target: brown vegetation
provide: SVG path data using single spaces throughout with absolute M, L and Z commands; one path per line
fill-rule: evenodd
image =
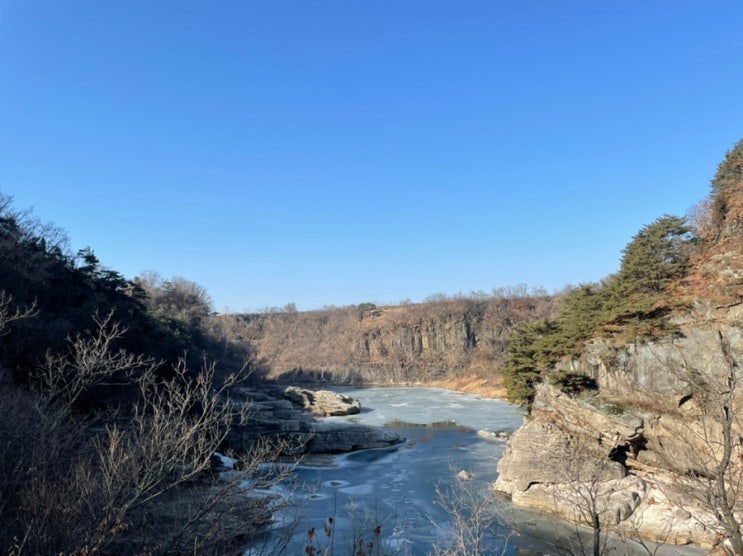
M 220 447 L 231 425 L 248 422 L 248 406 L 232 404 L 227 393 L 242 378 L 239 374 L 217 380 L 214 365 L 205 363 L 199 372 L 190 372 L 184 360 L 163 375 L 160 363 L 113 347 L 126 331 L 109 316 L 95 318 L 96 328 L 69 339 L 66 351 L 48 354 L 35 374 L 33 391 L 14 387 L 6 370 L 0 367 L 0 518 L 3 522 L 0 544 L 12 554 L 124 554 L 227 553 L 240 552 L 247 536 L 255 532 L 259 523 L 271 517 L 264 502 L 239 485 L 242 480 L 220 481 L 211 472 L 214 453 Z M 92 392 L 115 382 L 127 382 L 138 392 L 131 406 L 95 411 L 81 401 Z M 273 447 L 258 445 L 241 460 L 246 477 L 275 454 Z M 0 309 L 0 331 L 16 319 L 31 316 L 33 311 Z
M 504 363 L 511 330 L 520 323 L 552 316 L 560 304 L 558 297 L 542 296 L 521 298 L 457 299 L 402 306 L 378 307 L 371 305 L 299 313 L 294 312 L 242 315 L 218 315 L 208 325 L 231 339 L 249 346 L 255 363 L 271 377 L 281 381 L 353 384 L 433 384 L 471 391 L 488 391 L 491 395 L 500 393 L 499 370 Z
M 703 216 L 696 215 L 705 225 L 702 229 L 701 242 L 692 259 L 690 273 L 670 291 L 676 297 L 685 300 L 707 299 L 717 306 L 725 306 L 740 303 L 743 298 L 743 236 L 743 181 L 716 193 L 715 202 L 710 201 L 705 205 L 707 214 Z
M 478 376 L 476 373 L 471 375 L 457 376 L 442 380 L 431 382 L 428 386 L 441 388 L 473 394 L 488 398 L 506 399 L 506 389 L 503 383 L 503 377 L 499 375 L 492 377 Z

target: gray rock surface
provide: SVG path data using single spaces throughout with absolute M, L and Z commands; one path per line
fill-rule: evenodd
M 397 445 L 405 440 L 389 429 L 356 424 L 317 420 L 308 410 L 298 408 L 294 403 L 281 397 L 281 391 L 274 394 L 248 389 L 240 389 L 235 394 L 245 404 L 249 405 L 250 417 L 247 423 L 233 425 L 228 432 L 225 442 L 227 448 L 240 452 L 249 450 L 256 442 L 263 440 L 274 441 L 279 440 L 283 442 L 282 448 L 286 453 L 295 455 L 310 454 L 337 453 L 363 449 Z
M 605 409 L 588 403 L 576 401 L 548 386 L 540 386 L 534 411 L 522 427 L 511 436 L 505 453 L 498 466 L 499 475 L 495 485 L 496 490 L 508 495 L 514 504 L 551 513 L 563 519 L 585 524 L 585 510 L 590 503 L 598 510 L 604 523 L 633 537 L 640 536 L 651 541 L 674 544 L 695 544 L 709 548 L 717 542 L 712 515 L 689 495 L 695 486 L 674 473 L 648 466 L 628 455 L 628 460 L 623 463 L 610 459 L 610 454 L 616 455 L 616 448 L 630 449 L 632 441 L 642 437 L 645 428 L 635 426 L 640 422 L 626 416 L 620 418 L 604 414 Z
M 358 414 L 361 410 L 361 405 L 359 400 L 346 395 L 327 390 L 314 390 L 293 386 L 289 386 L 283 390 L 283 396 L 300 408 L 308 410 L 314 415 L 322 417 L 327 416 L 338 416 Z

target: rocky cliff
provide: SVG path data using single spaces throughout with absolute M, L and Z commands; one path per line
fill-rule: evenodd
M 551 297 L 523 297 L 525 298 L 460 299 L 429 303 L 388 307 L 365 306 L 296 313 L 241 315 L 221 315 L 215 318 L 224 333 L 247 344 L 254 355 L 257 363 L 271 377 L 291 381 L 310 381 L 344 383 L 386 383 L 429 382 L 455 375 L 476 374 L 492 377 L 504 361 L 510 333 L 513 327 L 525 321 L 552 316 L 559 304 L 559 299 Z
M 743 140 L 728 153 L 711 184 L 711 196 L 698 207 L 690 228 L 674 230 L 658 227 L 662 234 L 653 236 L 649 227 L 644 228 L 625 251 L 621 269 L 609 286 L 614 286 L 614 297 L 605 298 L 603 307 L 629 307 L 619 319 L 616 313 L 595 328 L 576 356 L 575 352 L 542 372 L 530 415 L 523 427 L 513 435 L 500 465 L 496 489 L 508 494 L 516 504 L 543 509 L 593 528 L 594 534 L 609 532 L 679 544 L 688 543 L 717 548 L 722 554 L 743 554 Z M 582 390 L 570 387 L 564 378 L 581 379 Z M 639 334 L 644 320 L 650 324 L 644 330 L 657 332 Z
M 591 376 L 599 389 L 572 395 L 546 383 L 538 387 L 532 411 L 524 426 L 513 435 L 500 465 L 496 489 L 509 495 L 516 504 L 554 512 L 564 518 L 588 524 L 585 508 L 592 508 L 606 526 L 627 534 L 669 543 L 714 546 L 727 536 L 716 513 L 720 509 L 708 499 L 726 493 L 737 496 L 742 467 L 740 408 L 743 400 L 737 381 L 743 357 L 743 305 L 717 308 L 701 300 L 685 313 L 674 318 L 679 331 L 671 337 L 646 343 L 619 344 L 607 339 L 593 341 L 578 358 L 562 362 L 558 368 Z M 723 471 L 726 446 L 732 451 L 733 465 Z M 734 438 L 726 443 L 724 428 L 729 421 Z M 715 483 L 719 479 L 727 484 L 718 491 Z

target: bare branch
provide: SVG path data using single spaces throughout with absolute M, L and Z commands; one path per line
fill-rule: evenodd
M 0 290 L 0 336 L 7 333 L 9 325 L 16 321 L 34 317 L 38 314 L 38 309 L 35 301 L 31 306 L 23 308 L 14 306 L 13 297 L 5 292 L 4 290 Z
M 104 317 L 94 316 L 96 326 L 94 330 L 78 335 L 68 341 L 69 346 L 66 354 L 57 354 L 47 353 L 44 362 L 37 371 L 35 377 L 42 393 L 54 401 L 68 408 L 72 408 L 81 396 L 95 386 L 103 384 L 117 376 L 130 377 L 136 372 L 141 372 L 146 375 L 155 370 L 160 364 L 141 355 L 136 356 L 123 350 L 114 351 L 113 343 L 123 337 L 126 329 L 113 320 L 113 310 Z

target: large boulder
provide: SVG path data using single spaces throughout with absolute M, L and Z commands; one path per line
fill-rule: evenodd
M 289 386 L 283 392 L 284 397 L 300 408 L 308 410 L 314 415 L 319 417 L 352 415 L 360 413 L 361 407 L 359 400 L 346 395 L 327 390 L 319 390 L 317 391 L 294 386 Z

